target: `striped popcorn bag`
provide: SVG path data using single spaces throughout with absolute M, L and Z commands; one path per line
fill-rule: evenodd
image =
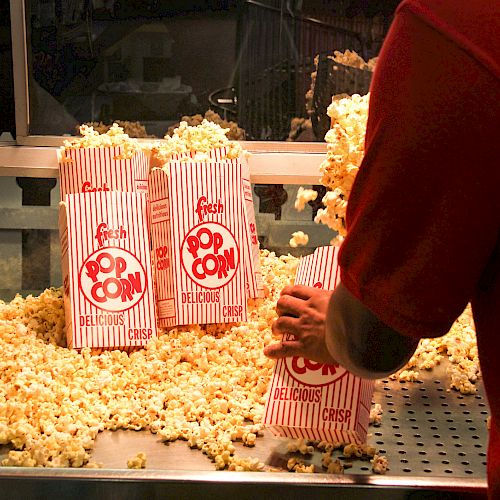
M 130 158 L 120 159 L 123 152 L 123 146 L 101 147 L 74 148 L 63 151 L 57 150 L 59 167 L 61 200 L 64 200 L 65 195 L 71 193 L 102 191 L 118 191 L 147 193 L 148 189 L 149 157 L 142 151 L 136 153 Z
M 374 382 L 355 376 L 339 365 L 327 365 L 298 357 L 290 357 L 277 360 L 271 382 L 264 413 L 264 423 L 274 435 L 292 438 L 302 438 L 314 440 L 325 440 L 329 442 L 365 442 L 374 387 Z M 302 258 L 298 268 L 295 283 L 326 289 L 333 290 L 340 280 L 340 272 L 338 264 L 338 246 L 320 247 L 311 255 Z
M 242 176 L 242 186 L 244 201 L 244 218 L 246 227 L 244 252 L 245 260 L 245 275 L 247 295 L 252 298 L 264 297 L 264 288 L 260 262 L 260 255 L 255 216 L 255 209 L 253 201 L 252 189 L 250 181 L 250 172 L 246 156 L 233 159 L 227 159 L 227 147 L 220 147 L 210 151 L 210 157 L 219 161 L 228 161 L 237 165 L 241 168 Z
M 67 343 L 71 348 L 132 348 L 146 345 L 149 340 L 157 335 L 150 248 L 148 234 L 148 207 L 146 194 L 112 191 L 66 194 L 60 206 L 59 215 Z
M 221 146 L 217 148 L 212 149 L 207 153 L 202 154 L 192 150 L 183 154 L 173 153 L 170 157 L 170 161 L 174 161 L 179 160 L 184 162 L 190 158 L 194 161 L 213 161 L 219 164 L 230 163 L 235 167 L 241 170 L 241 189 L 244 202 L 242 206 L 244 223 L 246 229 L 244 233 L 244 240 L 241 245 L 243 255 L 243 259 L 247 296 L 251 298 L 260 298 L 264 296 L 264 287 L 260 262 L 260 246 L 258 238 L 255 216 L 255 211 L 250 180 L 250 173 L 246 157 L 228 158 L 228 147 Z M 151 158 L 152 166 L 161 168 L 161 164 L 154 156 Z
M 151 235 L 156 287 L 158 319 L 160 326 L 165 327 L 188 324 L 225 323 L 245 321 L 247 316 L 244 261 L 245 227 L 241 181 L 241 168 L 235 163 L 224 161 L 200 161 L 192 160 L 172 161 L 164 168 L 156 168 L 151 171 L 149 182 L 149 194 L 151 214 Z

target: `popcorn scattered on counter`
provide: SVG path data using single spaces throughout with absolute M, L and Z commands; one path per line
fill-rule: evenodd
M 410 382 L 418 380 L 419 372 L 413 369 L 424 370 L 430 370 L 440 363 L 445 354 L 451 363 L 447 370 L 450 377 L 450 388 L 455 389 L 463 394 L 473 394 L 477 392 L 475 383 L 480 375 L 480 367 L 472 312 L 469 305 L 455 322 L 448 333 L 442 337 L 431 339 L 422 339 L 419 344 L 414 354 L 405 367 L 389 378 Z
M 369 423 L 370 424 L 377 426 L 381 424 L 383 410 L 380 404 L 376 403 L 377 404 L 374 404 L 370 410 Z
M 318 450 L 324 451 L 328 453 L 334 450 L 342 448 L 343 444 L 339 442 L 333 443 L 331 443 L 327 441 L 320 441 L 316 446 Z
M 303 473 L 315 473 L 315 468 L 314 464 L 306 465 L 302 460 L 295 457 L 293 457 L 288 460 L 287 464 L 287 468 L 290 472 Z
M 397 377 L 400 381 L 413 382 L 419 380 L 419 372 L 412 370 L 402 370 Z
M 264 470 L 264 464 L 255 458 L 242 458 L 236 455 L 234 441 L 253 447 L 262 432 L 262 415 L 267 387 L 275 363 L 262 355 L 263 347 L 272 341 L 271 323 L 276 318 L 275 305 L 283 286 L 292 282 L 299 259 L 262 250 L 261 257 L 266 297 L 249 301 L 249 322 L 244 324 L 179 327 L 166 331 L 145 348 L 129 354 L 121 351 L 92 352 L 89 348 L 79 352 L 64 348 L 64 314 L 61 290 L 48 289 L 38 297 L 16 298 L 9 303 L 0 303 L 0 443 L 12 448 L 1 462 L 2 466 L 101 467 L 90 459 L 97 433 L 107 429 L 148 429 L 165 441 L 184 439 L 190 447 L 199 449 L 211 459 L 217 469 L 238 470 Z M 469 307 L 443 338 L 422 340 L 415 354 L 401 373 L 412 372 L 412 368 L 429 369 L 446 355 L 450 360 L 451 387 L 463 393 L 476 392 L 475 383 L 480 375 L 477 349 L 471 313 Z M 367 445 L 333 443 L 299 440 L 289 444 L 287 451 L 310 455 L 312 446 L 324 452 L 322 464 L 326 470 L 341 470 L 333 464 L 332 451 L 343 447 L 344 457 L 364 458 L 371 455 L 375 474 L 387 471 L 387 459 Z M 295 458 L 291 470 L 310 473 L 313 469 Z M 369 421 L 378 422 L 382 413 L 381 405 L 373 405 Z
M 309 240 L 309 236 L 302 231 L 297 231 L 293 233 L 292 232 L 292 237 L 289 242 L 290 247 L 295 248 L 299 246 L 300 245 L 305 245 L 307 244 Z
M 84 466 L 84 468 L 88 468 L 92 469 L 103 468 L 103 464 L 101 463 L 96 462 L 92 461 L 88 461 Z
M 310 441 L 303 439 L 294 440 L 288 441 L 287 446 L 287 452 L 291 453 L 298 452 L 304 455 L 309 455 L 314 453 L 315 447 L 308 442 Z
M 315 449 L 322 451 L 321 458 L 321 464 L 328 474 L 343 474 L 345 468 L 352 468 L 352 462 L 344 460 L 352 458 L 364 460 L 377 456 L 377 452 L 375 448 L 366 444 L 349 443 L 344 446 L 340 443 L 330 443 L 326 441 L 317 442 L 300 439 L 298 440 L 290 440 L 287 445 L 287 451 L 292 453 L 299 451 L 304 455 L 311 455 Z M 298 465 L 302 466 L 305 462 L 297 457 L 292 457 L 288 460 L 287 469 L 294 472 L 302 472 L 305 470 L 297 470 Z M 333 452 L 339 448 L 343 448 L 343 455 L 334 459 Z
M 229 464 L 228 470 L 233 471 L 246 472 L 244 471 L 257 472 L 264 470 L 265 464 L 261 462 L 256 458 L 242 458 L 233 456 Z
M 376 474 L 386 474 L 387 470 L 389 470 L 389 464 L 388 460 L 385 456 L 379 455 L 375 455 L 371 461 L 372 465 L 372 472 Z
M 294 468 L 294 472 L 299 473 L 314 473 L 315 471 L 315 465 L 313 464 L 308 465 L 304 464 L 297 464 Z
M 146 454 L 143 452 L 139 452 L 136 456 L 132 458 L 127 461 L 127 468 L 132 469 L 142 469 L 146 468 Z
M 361 445 L 363 456 L 371 457 L 375 456 L 376 452 L 377 452 L 376 448 L 365 443 Z
M 344 465 L 340 462 L 339 458 L 335 460 L 330 462 L 327 466 L 327 473 L 332 474 L 344 474 Z
M 304 210 L 306 203 L 316 200 L 319 193 L 313 189 L 307 189 L 301 186 L 300 186 L 297 193 L 296 198 L 294 205 L 296 210 L 300 211 Z
M 61 290 L 49 289 L 38 297 L 16 298 L 10 303 L 0 303 L 0 443 L 13 447 L 2 462 L 3 466 L 92 467 L 91 451 L 99 431 L 121 429 L 149 429 L 165 441 L 184 439 L 190 447 L 199 449 L 214 461 L 215 467 L 233 470 L 261 470 L 265 467 L 258 459 L 237 457 L 233 441 L 240 441 L 246 446 L 253 446 L 262 432 L 262 419 L 266 393 L 274 362 L 263 355 L 263 347 L 272 341 L 271 323 L 276 318 L 275 305 L 281 289 L 292 281 L 299 260 L 291 256 L 278 256 L 263 249 L 261 257 L 266 297 L 249 301 L 249 322 L 242 324 L 180 327 L 165 331 L 145 348 L 128 354 L 119 350 L 99 352 L 84 348 L 79 352 L 62 347 L 64 317 Z
M 346 458 L 356 457 L 359 458 L 363 456 L 363 446 L 355 443 L 350 443 L 344 447 L 343 454 Z

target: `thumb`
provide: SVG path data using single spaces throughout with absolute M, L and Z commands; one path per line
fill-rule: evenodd
M 292 340 L 268 345 L 264 349 L 264 354 L 268 357 L 272 359 L 278 359 L 286 357 L 303 356 L 303 347 L 299 340 Z

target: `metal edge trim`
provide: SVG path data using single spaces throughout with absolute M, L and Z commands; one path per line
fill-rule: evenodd
M 29 132 L 29 108 L 27 51 L 26 40 L 25 7 L 25 0 L 10 0 L 11 29 L 13 73 L 14 87 L 15 112 L 16 134 L 18 137 L 27 136 Z
M 274 484 L 329 486 L 368 486 L 421 489 L 428 488 L 439 490 L 447 490 L 476 492 L 487 488 L 487 483 L 485 479 L 447 477 L 416 477 L 360 475 L 300 474 L 291 474 L 287 472 L 244 472 L 210 471 L 154 470 L 88 469 L 67 469 L 63 468 L 55 469 L 2 467 L 0 471 L 0 481 L 7 479 L 56 480 L 132 481 L 147 482 L 199 482 Z

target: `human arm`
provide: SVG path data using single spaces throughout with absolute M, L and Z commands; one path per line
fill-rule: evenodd
M 296 343 L 266 348 L 266 353 L 275 356 L 285 353 L 307 352 L 319 360 L 320 345 L 330 348 L 322 359 L 333 359 L 355 372 L 366 370 L 365 376 L 388 372 L 391 359 L 394 369 L 408 357 L 421 337 L 436 337 L 444 334 L 472 297 L 493 251 L 499 232 L 497 146 L 498 84 L 468 52 L 406 10 L 397 16 L 379 60 L 373 82 L 364 159 L 349 199 L 348 210 L 348 234 L 340 253 L 342 284 L 326 302 L 317 298 L 298 309 L 289 311 L 279 303 L 278 312 L 280 316 L 273 329 L 277 333 L 286 332 L 289 326 L 301 324 L 313 309 L 311 331 Z M 320 326 L 319 314 L 313 307 L 323 307 L 324 327 Z M 297 321 L 280 319 L 287 314 L 295 314 Z M 314 323 L 317 327 L 315 347 L 312 331 Z M 372 357 L 370 366 L 365 365 L 368 354 Z M 296 328 L 294 334 L 302 335 L 303 330 Z
M 382 378 L 396 371 L 406 364 L 418 344 L 418 340 L 403 336 L 383 323 L 340 283 L 333 292 L 300 285 L 285 288 L 277 304 L 278 319 L 273 323 L 273 333 L 278 334 L 293 334 L 296 338 L 269 345 L 264 351 L 267 356 L 274 358 L 289 356 L 299 356 L 327 364 L 338 363 L 354 374 L 366 378 Z

